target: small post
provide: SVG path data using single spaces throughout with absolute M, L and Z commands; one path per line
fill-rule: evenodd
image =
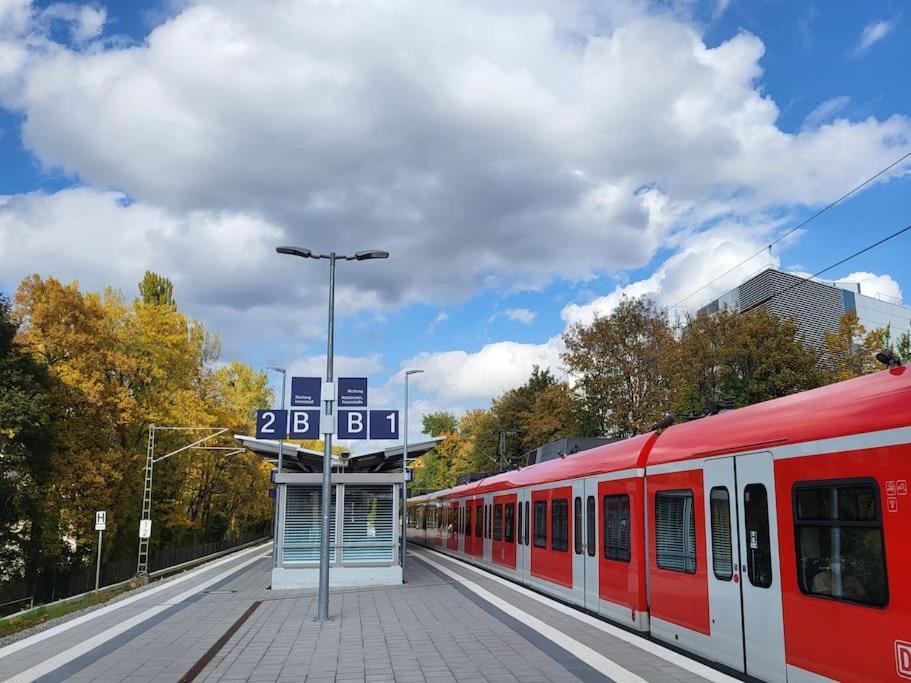
M 98 534 L 98 544 L 96 566 L 96 573 L 95 588 L 96 592 L 99 588 L 100 582 L 100 568 L 101 564 L 102 544 L 102 539 L 103 531 L 99 529 Z

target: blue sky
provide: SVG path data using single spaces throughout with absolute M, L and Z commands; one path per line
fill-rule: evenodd
M 375 407 L 401 407 L 401 368 L 420 367 L 412 413 L 486 405 L 490 397 L 522 381 L 535 362 L 559 369 L 560 335 L 568 324 L 608 312 L 622 294 L 651 296 L 666 307 L 708 282 L 865 178 L 911 150 L 911 97 L 900 68 L 911 62 L 908 18 L 901 3 L 663 2 L 590 3 L 583 0 L 484 3 L 401 0 L 362 12 L 353 1 L 334 6 L 303 0 L 264 7 L 236 1 L 68 3 L 0 1 L 0 289 L 10 294 L 23 275 L 36 272 L 98 288 L 111 283 L 129 294 L 147 267 L 172 277 L 181 306 L 221 332 L 226 358 L 318 374 L 325 346 L 325 264 L 277 257 L 273 246 L 291 242 L 321 250 L 389 249 L 390 261 L 339 265 L 337 350 L 341 373 L 370 375 Z M 812 273 L 911 221 L 907 163 L 774 248 L 776 266 Z M 892 297 L 911 296 L 910 237 L 904 236 L 828 274 L 860 281 L 865 292 Z M 769 262 L 765 254 L 687 302 L 696 306 Z

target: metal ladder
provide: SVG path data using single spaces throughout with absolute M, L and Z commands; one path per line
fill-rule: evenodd
M 149 431 L 146 466 L 145 469 L 143 499 L 142 501 L 141 520 L 150 520 L 152 485 L 152 478 L 154 462 L 155 434 L 155 424 L 150 424 Z M 149 538 L 144 538 L 140 537 L 139 542 L 138 564 L 137 569 L 137 576 L 142 577 L 147 576 L 148 572 L 148 558 Z

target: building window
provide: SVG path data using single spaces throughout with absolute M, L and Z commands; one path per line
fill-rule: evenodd
M 771 587 L 773 578 L 769 518 L 768 498 L 766 489 L 763 484 L 750 484 L 744 488 L 744 516 L 747 533 L 747 566 L 749 579 L 754 586 L 765 588 Z
M 656 494 L 655 510 L 656 526 L 656 556 L 658 568 L 692 574 L 696 572 L 696 557 L 695 518 L 692 491 L 664 491 Z
M 536 501 L 534 507 L 534 546 L 537 547 L 545 548 L 547 544 L 547 532 L 546 528 L 547 506 L 546 501 Z
M 888 602 L 888 593 L 880 496 L 877 485 L 873 479 L 846 481 L 801 483 L 794 486 L 795 535 L 797 540 L 798 583 L 805 594 L 883 608 Z
M 515 540 L 515 503 L 509 503 L 505 505 L 505 519 L 504 540 L 508 543 L 513 543 Z
M 713 564 L 713 571 L 717 579 L 724 581 L 731 581 L 733 574 L 733 564 L 729 492 L 726 487 L 713 487 L 710 493 L 710 503 Z
M 495 504 L 493 510 L 493 539 L 498 541 L 502 540 L 503 516 L 503 504 Z
M 551 501 L 551 549 L 559 551 L 564 551 L 568 550 L 568 499 L 560 499 Z
M 602 500 L 603 508 L 603 553 L 605 559 L 626 562 L 630 562 L 630 499 L 628 494 L 604 496 Z
M 575 554 L 582 554 L 583 521 L 582 518 L 582 501 L 581 497 L 575 497 L 574 502 L 574 550 Z

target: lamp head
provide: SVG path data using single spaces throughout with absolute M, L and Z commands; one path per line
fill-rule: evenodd
M 413 369 L 409 370 L 406 370 L 406 376 L 417 374 L 424 373 L 424 369 Z
M 276 248 L 276 252 L 280 254 L 293 255 L 305 258 L 309 258 L 312 254 L 311 250 L 305 248 L 292 246 L 281 246 Z
M 365 251 L 359 251 L 355 253 L 355 259 L 359 261 L 363 260 L 378 259 L 384 259 L 389 257 L 389 253 L 381 250 L 367 250 Z

